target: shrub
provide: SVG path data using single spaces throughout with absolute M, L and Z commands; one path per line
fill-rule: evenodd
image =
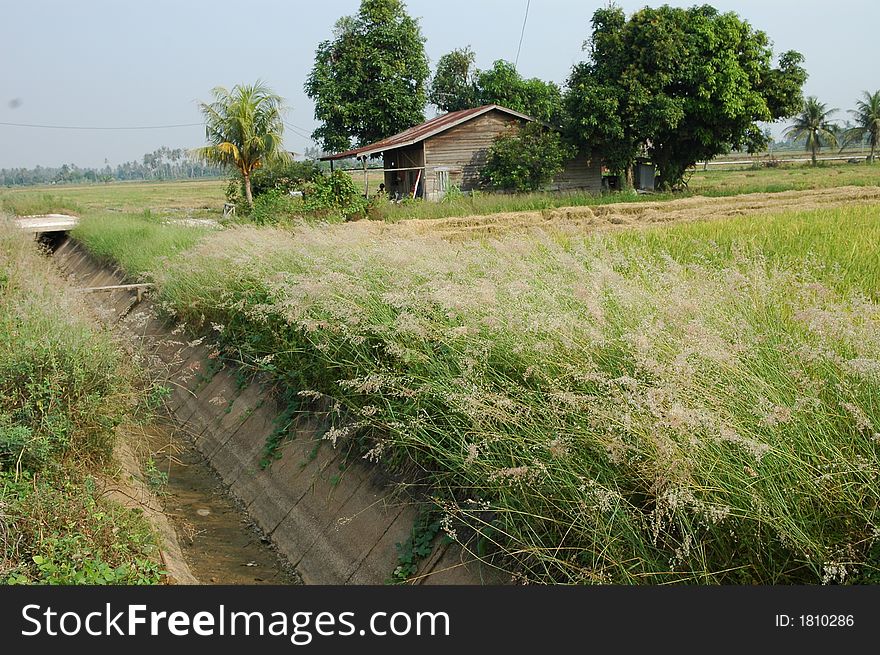
M 27 474 L 16 477 L 14 473 L 0 471 L 0 497 L 10 538 L 4 560 L 0 560 L 0 583 L 65 585 L 156 584 L 161 581 L 162 572 L 156 561 L 156 547 L 148 526 L 139 512 L 127 509 L 103 498 L 91 478 L 81 479 L 78 474 L 56 472 L 48 477 L 44 474 L 35 478 Z
M 251 222 L 258 225 L 276 225 L 303 213 L 303 203 L 301 199 L 292 197 L 288 192 L 277 189 L 273 189 L 263 193 L 255 198 L 254 205 L 248 217 Z
M 48 459 L 51 449 L 51 444 L 45 435 L 35 435 L 30 427 L 13 422 L 9 415 L 0 415 L 0 462 L 16 463 L 20 462 L 29 467 L 33 465 L 42 466 Z
M 272 218 L 274 214 L 291 216 L 296 213 L 300 213 L 299 208 L 285 201 L 295 191 L 303 191 L 311 182 L 322 174 L 319 164 L 313 160 L 301 162 L 274 162 L 257 169 L 252 175 L 251 179 L 254 207 L 249 207 L 245 199 L 244 182 L 240 173 L 234 173 L 230 179 L 225 192 L 227 202 L 235 205 L 238 216 L 250 216 L 252 221 L 258 224 L 277 224 L 278 218 Z M 258 202 L 265 196 L 273 196 L 268 200 L 264 200 L 263 209 L 258 209 Z M 254 220 L 254 212 L 258 213 Z
M 521 192 L 535 191 L 547 185 L 557 175 L 563 171 L 566 162 L 575 156 L 576 152 L 573 146 L 564 143 L 559 133 L 553 130 L 549 130 L 537 123 L 530 123 L 523 128 L 510 130 L 498 136 L 489 151 L 487 163 L 482 173 L 483 182 L 494 189 Z
M 369 200 L 362 195 L 354 181 L 348 173 L 341 171 L 336 171 L 328 175 L 321 175 L 317 177 L 306 187 L 304 208 L 314 215 L 324 218 L 336 218 L 345 221 L 366 216 Z
M 275 191 L 283 192 L 288 194 L 292 191 L 302 191 L 305 185 L 321 175 L 321 170 L 317 162 L 311 161 L 301 162 L 283 162 L 275 163 L 256 169 L 251 178 L 253 195 L 255 199 L 262 195 Z

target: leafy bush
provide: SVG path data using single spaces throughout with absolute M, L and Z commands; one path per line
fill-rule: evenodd
M 305 185 L 321 175 L 321 169 L 317 162 L 311 161 L 303 161 L 301 162 L 277 162 L 257 169 L 251 177 L 252 189 L 255 200 L 260 196 L 275 191 L 280 191 L 288 194 L 292 191 L 302 191 Z
M 254 199 L 254 208 L 249 207 L 245 199 L 244 183 L 243 176 L 237 172 L 230 177 L 225 193 L 227 202 L 235 205 L 238 216 L 250 216 L 253 222 L 260 224 L 277 224 L 278 220 L 272 218 L 272 214 L 289 215 L 298 213 L 290 203 L 279 201 L 290 197 L 291 192 L 304 190 L 307 185 L 322 174 L 320 165 L 316 161 L 282 162 L 275 161 L 256 170 L 251 177 L 252 192 Z M 263 210 L 257 210 L 258 203 L 265 196 L 273 196 L 270 200 L 264 200 Z M 253 218 L 254 212 L 258 213 L 257 219 Z
M 328 175 L 319 175 L 306 187 L 304 208 L 314 215 L 325 218 L 335 218 L 345 221 L 366 216 L 369 202 L 362 194 L 352 178 L 348 173 L 341 171 L 336 171 Z
M 52 445 L 46 434 L 35 434 L 29 426 L 13 422 L 9 415 L 0 415 L 0 461 L 20 463 L 27 467 L 36 466 L 41 468 L 48 460 L 52 450 Z
M 573 146 L 564 143 L 559 133 L 553 130 L 549 130 L 537 123 L 530 123 L 520 129 L 512 129 L 498 136 L 489 151 L 487 163 L 482 173 L 482 179 L 489 186 L 495 189 L 520 192 L 536 191 L 547 185 L 557 175 L 563 171 L 566 162 L 575 156 L 576 152 Z
M 156 556 L 155 545 L 148 527 L 139 513 L 100 498 L 93 480 L 59 472 L 40 476 L 36 480 L 25 472 L 17 478 L 13 472 L 0 472 L 0 501 L 4 508 L 4 519 L 14 540 L 10 538 L 4 561 L 0 561 L 0 584 L 158 584 L 162 574 L 160 567 L 154 560 Z
M 255 198 L 254 205 L 248 217 L 249 221 L 258 225 L 277 225 L 289 220 L 298 215 L 302 215 L 304 207 L 302 199 L 293 197 L 286 191 L 278 189 L 273 189 L 263 193 Z
M 0 534 L 4 547 L 0 553 L 0 582 L 64 584 L 156 584 L 161 578 L 153 537 L 142 515 L 103 498 L 89 473 L 111 457 L 118 425 L 134 411 L 136 373 L 109 335 L 97 332 L 78 312 L 78 298 L 66 295 L 59 280 L 54 278 L 29 237 L 4 220 L 0 224 L 0 280 L 4 281 L 0 302 Z

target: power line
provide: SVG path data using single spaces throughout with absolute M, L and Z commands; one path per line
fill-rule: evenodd
M 203 126 L 203 123 L 179 124 L 152 126 L 107 127 L 103 126 L 70 126 L 20 123 L 0 122 L 0 125 L 5 126 L 44 129 L 69 130 L 109 130 L 118 131 L 141 130 L 151 130 L 181 128 Z
M 0 122 L 0 126 L 19 127 L 24 128 L 81 131 L 131 131 L 154 130 L 199 127 L 203 127 L 205 123 L 174 124 L 150 126 L 80 126 L 37 124 L 5 122 Z M 305 129 L 284 121 L 285 125 L 290 128 L 293 133 L 302 138 L 314 143 L 311 135 L 307 133 Z
M 515 68 L 518 68 L 518 63 L 520 56 L 529 15 L 530 4 L 531 0 L 527 0 L 527 5 L 520 39 L 515 62 Z
M 283 121 L 285 125 L 293 131 L 293 133 L 300 137 L 308 140 L 313 143 L 315 143 L 311 136 L 312 135 L 307 134 L 305 130 L 285 121 Z
M 307 134 L 309 130 L 288 122 L 283 120 L 285 126 L 296 132 Z
M 304 132 L 308 132 L 308 129 L 289 122 L 285 120 L 284 124 L 290 127 Z

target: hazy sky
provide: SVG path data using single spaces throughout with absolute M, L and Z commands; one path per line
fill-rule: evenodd
M 302 90 L 318 43 L 330 36 L 333 24 L 342 15 L 356 13 L 359 0 L 303 1 L 240 0 L 127 2 L 122 0 L 4 1 L 0 17 L 0 122 L 74 126 L 124 127 L 200 123 L 197 101 L 210 99 L 210 88 L 263 79 L 292 107 L 287 117 L 286 146 L 299 152 L 311 144 L 307 136 L 314 128 L 313 106 Z M 875 0 L 838 0 L 834 2 L 807 0 L 717 0 L 710 3 L 722 10 L 733 10 L 770 35 L 777 53 L 792 48 L 804 53 L 810 77 L 805 91 L 842 110 L 851 109 L 861 91 L 880 89 L 876 57 L 880 4 Z M 200 127 L 136 131 L 106 131 L 38 129 L 0 125 L 0 167 L 73 164 L 88 166 L 116 165 L 163 146 L 194 147 L 202 144 L 204 133 Z M 408 0 L 409 13 L 420 18 L 431 64 L 453 48 L 472 45 L 480 68 L 499 58 L 515 59 L 527 0 Z M 564 83 L 573 64 L 583 58 L 581 46 L 589 34 L 592 12 L 608 3 L 604 0 L 532 0 L 519 67 L 521 74 Z M 623 0 L 618 2 L 628 13 L 655 1 Z M 667 4 L 686 6 L 704 3 L 671 1 Z

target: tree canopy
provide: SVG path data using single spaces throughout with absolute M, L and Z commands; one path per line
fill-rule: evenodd
M 558 85 L 535 78 L 523 79 L 512 63 L 498 59 L 489 70 L 481 70 L 474 68 L 475 54 L 469 47 L 452 51 L 440 58 L 429 92 L 429 101 L 440 109 L 446 111 L 454 111 L 492 104 L 497 104 L 526 114 L 543 121 L 556 124 L 561 121 L 562 93 Z
M 526 114 L 539 120 L 556 124 L 560 120 L 562 107 L 562 94 L 559 86 L 552 82 L 546 82 L 538 78 L 524 79 L 511 63 L 503 60 L 497 60 L 490 69 L 476 73 L 476 84 L 480 105 L 497 104 Z
M 338 152 L 377 141 L 423 122 L 429 66 L 418 21 L 409 16 L 401 0 L 363 0 L 357 15 L 340 18 L 335 25 L 333 39 L 322 42 L 317 49 L 314 66 L 305 85 L 306 94 L 316 102 L 315 117 L 322 124 L 312 135 L 327 151 Z
M 565 100 L 571 138 L 585 150 L 603 157 L 615 172 L 626 172 L 640 155 L 650 158 L 658 167 L 660 188 L 674 188 L 682 183 L 685 171 L 696 162 L 727 152 L 732 148 L 754 150 L 766 144 L 766 136 L 756 123 L 775 121 L 796 113 L 802 105 L 801 89 L 807 77 L 799 52 L 784 52 L 774 68 L 772 49 L 767 35 L 732 13 L 721 13 L 710 5 L 685 9 L 666 6 L 639 10 L 628 19 L 621 8 L 613 6 L 594 12 L 592 37 L 585 45 L 590 58 L 572 69 Z
M 479 106 L 478 94 L 474 77 L 475 52 L 468 47 L 463 49 L 457 49 L 442 56 L 438 61 L 435 74 L 431 82 L 428 94 L 429 103 L 446 112 L 458 111 Z
M 289 155 L 283 148 L 283 99 L 274 93 L 262 82 L 258 81 L 252 85 L 237 85 L 230 91 L 223 87 L 215 87 L 212 92 L 215 100 L 211 103 L 200 103 L 200 109 L 205 119 L 208 146 L 194 150 L 195 154 L 207 161 L 237 170 L 243 177 L 247 202 L 252 207 L 251 174 L 267 161 L 288 159 Z

